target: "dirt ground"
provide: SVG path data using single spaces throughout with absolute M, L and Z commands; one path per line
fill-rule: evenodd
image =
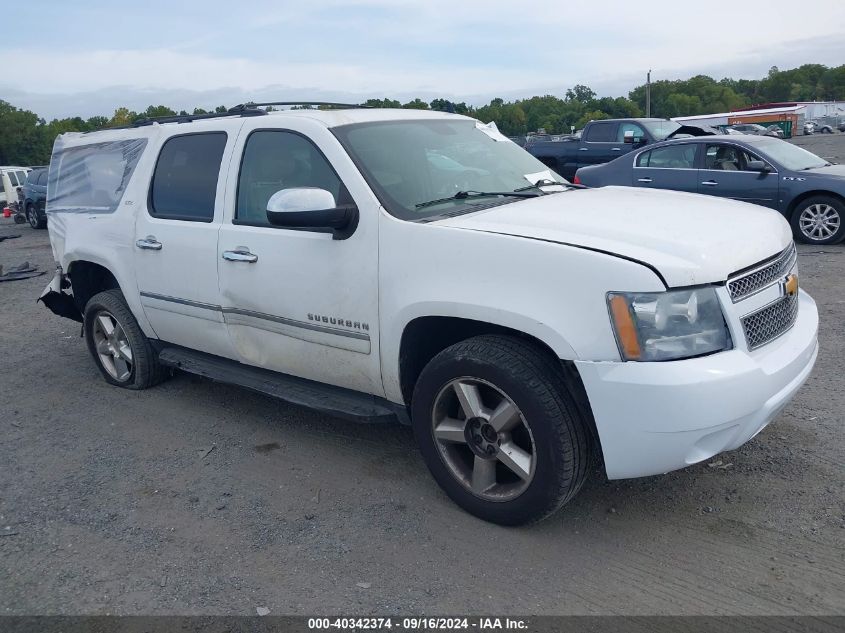
M 136 393 L 110 387 L 100 377 L 73 322 L 55 317 L 35 300 L 50 276 L 0 284 L 0 614 L 254 614 L 259 606 L 275 614 L 461 613 L 578 614 L 845 614 L 845 370 L 845 246 L 799 247 L 801 282 L 819 303 L 821 352 L 810 380 L 777 420 L 743 448 L 682 471 L 638 480 L 610 482 L 597 469 L 579 496 L 559 514 L 534 527 L 511 529 L 486 524 L 461 511 L 436 487 L 416 450 L 410 430 L 400 426 L 367 426 L 336 420 L 239 389 L 181 374 L 153 390 Z M 0 263 L 8 267 L 27 260 L 49 271 L 54 265 L 46 233 L 0 219 L 0 236 L 21 233 L 21 238 L 0 242 Z

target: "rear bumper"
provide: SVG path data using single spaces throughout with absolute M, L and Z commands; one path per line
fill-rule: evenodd
M 777 416 L 809 376 L 817 356 L 818 314 L 815 301 L 801 290 L 798 319 L 790 331 L 775 341 L 752 352 L 736 349 L 696 359 L 658 363 L 575 361 L 585 387 L 596 423 L 608 478 L 615 479 L 638 477 L 663 473 L 705 460 L 720 452 L 737 448 L 757 434 Z

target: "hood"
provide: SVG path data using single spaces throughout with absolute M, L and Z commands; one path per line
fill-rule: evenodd
M 439 225 L 543 240 L 601 251 L 642 262 L 658 270 L 669 287 L 676 287 L 725 281 L 729 275 L 779 253 L 790 244 L 792 237 L 789 225 L 778 212 L 755 205 L 695 194 L 624 187 L 606 187 L 597 189 L 571 190 L 518 202 L 439 221 Z
M 664 140 L 668 140 L 680 136 L 691 136 L 693 137 L 715 135 L 720 135 L 721 133 L 718 129 L 705 125 L 700 125 L 686 124 L 688 125 L 683 125 L 667 136 Z
M 833 164 L 832 165 L 821 167 L 799 172 L 793 172 L 802 176 L 817 177 L 833 177 L 841 179 L 845 179 L 845 165 Z

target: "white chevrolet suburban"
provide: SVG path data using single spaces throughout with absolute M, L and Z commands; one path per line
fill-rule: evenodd
M 609 479 L 646 476 L 678 469 L 742 445 L 774 419 L 807 378 L 816 359 L 818 315 L 814 301 L 798 287 L 796 256 L 788 223 L 776 212 L 748 204 L 689 194 L 615 187 L 592 190 L 572 186 L 494 129 L 464 116 L 424 111 L 351 108 L 283 110 L 269 113 L 250 103 L 224 113 L 141 122 L 130 128 L 61 135 L 54 145 L 48 184 L 49 231 L 58 271 L 40 299 L 56 313 L 82 322 L 88 349 L 107 383 L 140 390 L 161 381 L 175 368 L 239 385 L 324 411 L 365 421 L 399 420 L 412 425 L 423 456 L 439 486 L 461 507 L 489 521 L 513 525 L 542 519 L 566 503 L 581 488 L 593 457 L 600 458 Z

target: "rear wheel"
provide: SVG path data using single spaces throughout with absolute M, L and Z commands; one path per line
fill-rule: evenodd
M 166 370 L 158 363 L 155 351 L 128 307 L 120 290 L 112 289 L 98 294 L 91 298 L 85 308 L 83 328 L 87 345 L 96 365 L 108 383 L 125 388 L 139 390 L 155 385 L 166 377 Z
M 424 368 L 415 387 L 412 404 L 412 417 L 415 435 L 424 459 L 437 482 L 456 503 L 469 512 L 485 520 L 506 525 L 516 525 L 537 521 L 553 513 L 577 493 L 585 479 L 590 457 L 587 424 L 579 408 L 564 386 L 565 378 L 558 362 L 548 357 L 540 350 L 515 338 L 500 336 L 480 336 L 455 344 L 439 354 Z
M 832 244 L 841 241 L 845 235 L 845 204 L 839 199 L 829 196 L 813 196 L 799 203 L 792 214 L 791 223 L 795 237 L 802 242 L 816 244 Z

